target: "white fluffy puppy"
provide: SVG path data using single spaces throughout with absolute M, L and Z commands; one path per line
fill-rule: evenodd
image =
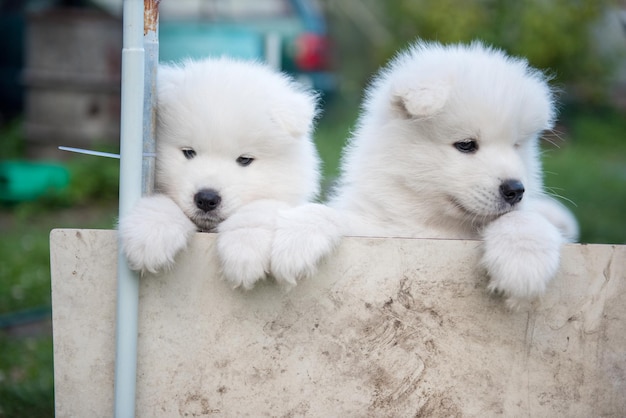
M 560 247 L 563 242 L 576 239 L 578 230 L 574 217 L 561 205 L 546 195 L 543 188 L 538 139 L 544 130 L 552 129 L 555 115 L 553 94 L 545 78 L 540 72 L 529 67 L 525 60 L 509 57 L 502 52 L 476 42 L 469 45 L 445 45 L 419 42 L 400 54 L 383 70 L 368 90 L 357 129 L 344 156 L 341 182 L 330 205 L 354 215 L 349 233 L 359 235 L 484 239 L 483 264 L 491 278 L 490 289 L 505 294 L 512 302 L 540 295 L 559 268 Z
M 577 223 L 568 210 L 547 195 L 543 190 L 538 140 L 542 132 L 552 128 L 555 115 L 552 91 L 542 73 L 529 67 L 525 60 L 509 57 L 502 52 L 477 43 L 445 46 L 441 44 L 418 42 L 397 56 L 378 76 L 368 90 L 356 130 L 343 156 L 341 179 L 329 205 L 338 211 L 328 224 L 337 226 L 323 240 L 316 236 L 312 244 L 317 250 L 309 253 L 319 257 L 330 252 L 337 240 L 337 234 L 353 235 L 466 239 L 483 239 L 483 263 L 490 277 L 490 290 L 504 294 L 512 304 L 540 295 L 558 270 L 561 243 L 577 238 Z M 311 247 L 295 228 L 281 235 L 274 248 Z M 297 275 L 299 269 L 309 274 L 317 259 L 297 260 L 291 270 Z
M 158 73 L 156 194 L 142 198 L 129 214 L 120 219 L 119 232 L 122 247 L 131 268 L 142 271 L 156 272 L 173 264 L 178 253 L 184 249 L 195 231 L 215 232 L 225 230 L 218 239 L 218 247 L 226 277 L 236 285 L 250 286 L 247 281 L 262 277 L 269 269 L 269 255 L 276 217 L 279 210 L 306 202 L 315 197 L 319 186 L 319 160 L 311 138 L 311 133 L 316 112 L 316 97 L 286 77 L 261 64 L 221 58 L 185 62 L 179 66 L 161 66 Z M 225 222 L 236 212 L 244 213 L 235 223 Z

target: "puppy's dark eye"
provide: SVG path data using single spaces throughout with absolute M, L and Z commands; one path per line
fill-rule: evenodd
M 194 149 L 190 148 L 184 148 L 183 147 L 182 152 L 186 159 L 190 160 L 194 158 L 196 155 L 196 153 Z
M 454 147 L 459 151 L 463 153 L 475 153 L 478 149 L 478 145 L 477 141 L 469 139 L 468 139 L 454 143 Z
M 246 156 L 239 156 L 236 161 L 240 166 L 245 167 L 251 164 L 254 160 L 254 158 Z

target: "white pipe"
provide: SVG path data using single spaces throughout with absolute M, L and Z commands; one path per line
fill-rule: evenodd
M 122 67 L 120 158 L 119 217 L 124 216 L 135 204 L 141 196 L 142 182 L 142 147 L 144 80 L 144 52 L 143 43 L 144 9 L 142 0 L 123 0 L 123 34 Z M 118 259 L 116 346 L 114 417 L 119 418 L 129 418 L 135 416 L 135 400 L 136 384 L 139 278 L 137 274 L 130 270 L 123 254 L 119 252 Z
M 266 35 L 265 40 L 265 60 L 268 65 L 272 68 L 276 70 L 280 71 L 282 66 L 281 63 L 281 38 L 279 34 L 274 32 L 271 32 Z

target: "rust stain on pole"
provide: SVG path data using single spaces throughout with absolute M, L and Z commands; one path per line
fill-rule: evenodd
M 144 0 L 144 36 L 150 32 L 156 31 L 158 24 L 158 16 L 159 18 L 158 7 L 161 0 Z

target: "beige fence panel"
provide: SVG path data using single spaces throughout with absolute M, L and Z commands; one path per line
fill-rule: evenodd
M 476 266 L 480 252 L 476 241 L 345 238 L 338 251 L 324 263 L 319 274 L 287 293 L 269 279 L 250 292 L 235 291 L 218 278 L 214 234 L 197 234 L 188 250 L 179 257 L 176 268 L 165 274 L 143 276 L 140 289 L 137 406 L 137 417 L 215 416 L 234 417 L 374 417 L 443 416 L 624 417 L 626 410 L 626 246 L 600 245 L 565 245 L 561 271 L 541 302 L 530 311 L 508 312 L 501 299 L 486 293 L 486 277 Z M 111 417 L 113 412 L 117 240 L 115 231 L 75 230 L 53 230 L 51 245 L 56 417 Z

